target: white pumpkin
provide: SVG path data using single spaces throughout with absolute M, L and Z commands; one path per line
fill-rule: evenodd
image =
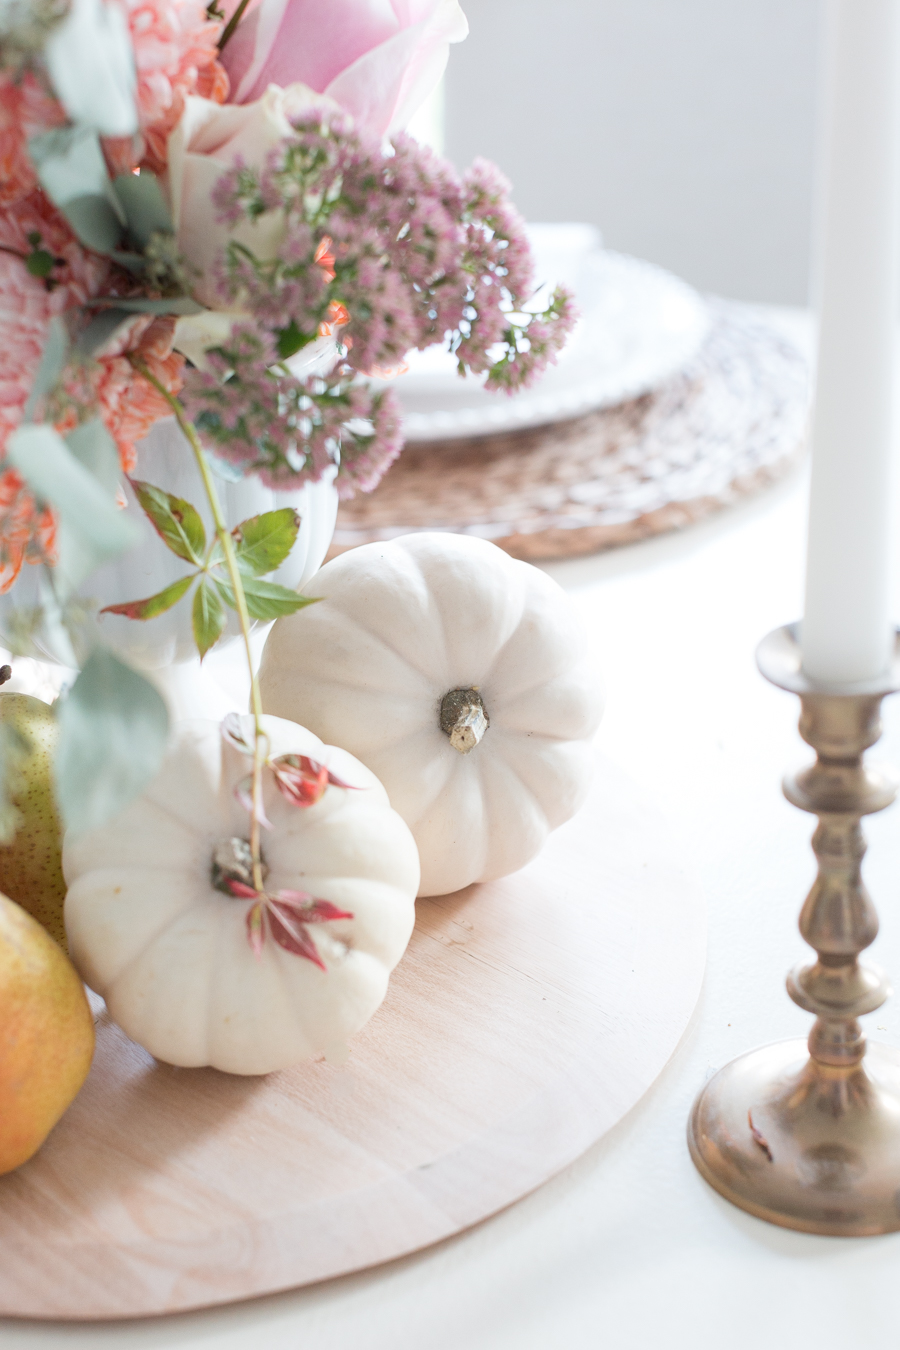
M 546 574 L 484 541 L 450 534 L 424 533 L 359 547 L 326 564 L 303 591 L 324 601 L 274 625 L 266 644 L 259 677 L 266 712 L 303 721 L 325 739 L 346 747 L 378 776 L 417 841 L 422 869 L 420 895 L 440 894 L 515 871 L 537 853 L 549 833 L 576 812 L 589 786 L 592 763 L 590 741 L 603 710 L 599 680 L 585 657 L 584 638 L 568 596 Z
M 222 737 L 218 722 L 184 723 L 160 773 L 145 793 L 105 826 L 65 843 L 63 866 L 69 888 L 64 912 L 71 956 L 87 984 L 105 998 L 113 1020 L 157 1058 L 179 1066 L 210 1066 L 240 1074 L 263 1074 L 320 1053 L 341 1058 L 346 1041 L 368 1021 L 384 998 L 390 973 L 403 954 L 412 931 L 419 870 L 414 841 L 375 776 L 344 751 L 327 745 L 300 726 L 268 716 L 264 721 L 272 758 L 291 754 L 317 761 L 354 788 L 329 785 L 314 806 L 297 807 L 280 794 L 271 770 L 264 771 L 264 808 L 272 828 L 261 833 L 266 895 L 303 892 L 321 904 L 293 926 L 309 956 L 285 949 L 274 936 L 277 920 L 264 922 L 261 949 L 254 952 L 247 921 L 252 900 L 236 898 L 213 886 L 213 859 L 248 837 L 248 813 L 234 795 L 249 767 L 247 758 Z

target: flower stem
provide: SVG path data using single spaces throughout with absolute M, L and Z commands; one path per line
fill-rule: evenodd
M 251 622 L 232 537 L 224 517 L 206 457 L 195 427 L 186 414 L 182 403 L 164 387 L 139 357 L 131 354 L 128 359 L 133 367 L 164 399 L 172 411 L 181 430 L 191 446 L 202 480 L 234 594 L 237 613 L 243 639 L 250 678 L 250 700 L 254 723 L 254 744 L 251 825 L 250 840 L 254 888 L 261 893 L 263 886 L 259 823 L 262 812 L 262 772 L 266 756 L 265 745 L 267 738 L 261 722 L 263 713 L 259 686 L 254 667 L 250 637 Z
M 220 54 L 232 36 L 250 0 L 240 0 L 240 2 L 220 37 L 218 44 L 218 49 Z

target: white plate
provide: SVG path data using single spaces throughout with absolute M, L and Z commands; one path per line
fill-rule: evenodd
M 485 435 L 546 424 L 619 403 L 652 390 L 680 370 L 697 354 L 710 328 L 710 319 L 706 303 L 686 283 L 654 265 L 600 248 L 597 232 L 587 225 L 528 227 L 538 259 L 538 276 L 554 285 L 559 278 L 574 287 L 582 317 L 559 360 L 532 388 L 511 396 L 484 390 L 484 377 L 459 378 L 454 358 L 440 346 L 408 355 L 408 371 L 391 382 L 403 406 L 405 436 L 413 442 Z

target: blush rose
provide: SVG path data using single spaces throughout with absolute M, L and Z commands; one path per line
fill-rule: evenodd
M 270 83 L 285 86 L 299 82 L 318 93 L 328 95 L 372 132 L 381 135 L 402 129 L 439 82 L 447 62 L 449 44 L 464 39 L 469 27 L 458 0 L 316 0 L 262 0 L 248 9 L 222 53 L 222 61 L 230 77 L 233 102 L 244 103 L 260 98 Z

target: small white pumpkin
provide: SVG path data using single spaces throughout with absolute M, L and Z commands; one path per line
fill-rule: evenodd
M 389 975 L 406 948 L 412 930 L 419 869 L 414 841 L 375 776 L 343 750 L 328 746 L 296 723 L 265 717 L 271 757 L 306 756 L 354 788 L 328 785 L 313 806 L 295 806 L 278 790 L 272 770 L 264 770 L 264 808 L 272 828 L 261 833 L 266 895 L 302 895 L 313 904 L 281 910 L 297 942 L 288 937 L 271 910 L 252 936 L 247 919 L 253 904 L 215 887 L 240 874 L 227 866 L 247 850 L 248 814 L 234 794 L 248 772 L 248 758 L 223 737 L 218 722 L 185 722 L 160 772 L 146 792 L 106 825 L 65 843 L 63 866 L 68 885 L 65 918 L 71 956 L 87 984 L 105 998 L 113 1020 L 157 1058 L 179 1066 L 211 1066 L 238 1074 L 264 1074 L 320 1053 L 340 1058 L 347 1040 L 371 1018 L 385 996 Z M 251 718 L 237 724 L 250 737 Z
M 266 644 L 259 678 L 266 711 L 302 721 L 329 742 L 340 743 L 376 773 L 417 841 L 422 869 L 420 895 L 441 894 L 516 871 L 538 852 L 549 832 L 575 813 L 587 793 L 592 765 L 590 741 L 603 709 L 599 680 L 586 658 L 583 635 L 569 598 L 546 574 L 484 541 L 450 534 L 422 533 L 357 548 L 326 564 L 303 591 L 324 601 L 274 625 Z

